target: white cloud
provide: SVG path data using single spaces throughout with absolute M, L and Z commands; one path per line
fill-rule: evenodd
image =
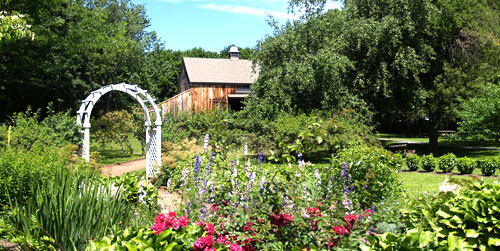
M 257 8 L 239 5 L 228 5 L 224 4 L 208 3 L 210 4 L 198 5 L 199 8 L 214 10 L 224 12 L 250 15 L 267 17 L 269 14 L 275 18 L 280 19 L 294 19 L 297 17 L 291 14 L 284 12 L 272 11 L 260 8 Z

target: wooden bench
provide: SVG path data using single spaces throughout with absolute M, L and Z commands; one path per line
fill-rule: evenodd
M 455 134 L 456 132 L 456 130 L 438 130 L 437 132 L 439 136 L 443 136 L 451 134 Z
M 404 153 L 408 152 L 407 151 L 407 145 L 409 144 L 405 143 L 401 143 L 399 144 L 394 144 L 387 146 L 388 149 L 394 152 L 396 151 L 400 151 Z

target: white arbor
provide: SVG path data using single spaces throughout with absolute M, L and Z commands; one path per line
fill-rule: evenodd
M 153 98 L 144 90 L 135 85 L 122 83 L 105 86 L 97 90 L 91 92 L 87 98 L 83 100 L 81 105 L 77 113 L 77 122 L 82 128 L 82 137 L 83 143 L 80 152 L 81 156 L 88 162 L 90 158 L 90 126 L 91 128 L 90 118 L 92 110 L 96 102 L 105 94 L 111 91 L 119 91 L 124 92 L 134 97 L 141 106 L 145 114 L 146 140 L 146 169 L 147 177 L 151 177 L 155 175 L 158 170 L 155 169 L 161 166 L 161 127 L 162 123 L 160 111 Z M 154 113 L 155 117 L 154 126 L 152 123 L 150 113 Z

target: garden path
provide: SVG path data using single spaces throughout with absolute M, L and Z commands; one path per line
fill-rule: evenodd
M 134 160 L 126 162 L 113 165 L 103 166 L 101 169 L 103 174 L 107 175 L 108 176 L 121 176 L 126 173 L 142 169 L 145 169 L 146 165 L 146 159 L 144 158 L 145 159 Z

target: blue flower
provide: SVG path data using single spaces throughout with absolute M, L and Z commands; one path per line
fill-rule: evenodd
M 261 164 L 262 164 L 263 158 L 263 154 L 262 150 L 259 154 L 259 156 L 258 163 Z

